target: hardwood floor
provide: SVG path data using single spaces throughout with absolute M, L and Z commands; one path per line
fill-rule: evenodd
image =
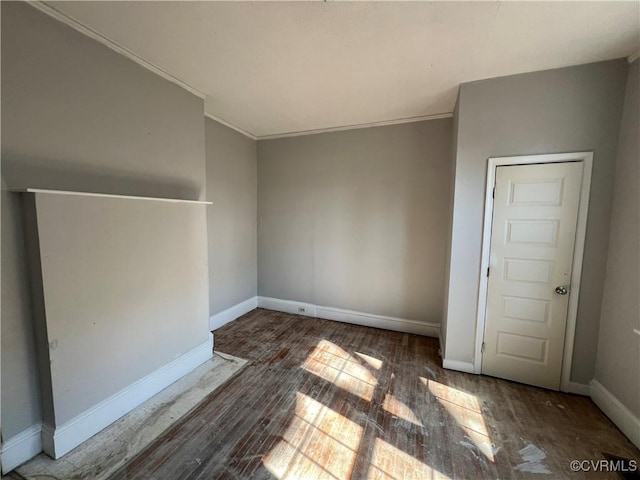
M 217 350 L 250 360 L 251 364 L 225 386 L 215 392 L 116 475 L 112 479 L 285 479 L 326 479 L 531 478 L 618 478 L 616 473 L 571 472 L 570 460 L 601 460 L 604 452 L 640 461 L 640 452 L 618 431 L 588 398 L 552 392 L 501 380 L 441 369 L 436 339 L 369 328 L 258 309 L 214 332 Z

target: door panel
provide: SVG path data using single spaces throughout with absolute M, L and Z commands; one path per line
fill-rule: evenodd
M 507 166 L 496 167 L 496 184 L 491 236 L 491 256 L 488 286 L 482 373 L 551 389 L 559 389 L 569 295 L 561 295 L 554 292 L 557 286 L 569 286 L 571 275 L 583 165 L 579 162 L 562 163 Z

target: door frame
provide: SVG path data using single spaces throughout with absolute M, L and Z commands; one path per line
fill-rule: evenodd
M 580 286 L 585 241 L 593 158 L 593 152 L 582 152 L 500 157 L 488 157 L 488 164 L 482 242 L 479 290 L 477 316 L 474 370 L 476 374 L 482 373 L 482 345 L 485 335 L 488 282 L 486 272 L 489 267 L 491 236 L 494 203 L 493 190 L 495 184 L 496 168 L 502 166 L 573 162 L 583 162 L 582 180 L 577 218 L 576 233 L 571 280 L 571 289 L 569 297 L 561 373 L 560 390 L 566 392 L 571 391 L 570 380 Z

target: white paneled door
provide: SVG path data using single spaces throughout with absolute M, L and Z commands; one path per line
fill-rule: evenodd
M 566 162 L 561 163 L 503 166 L 496 167 L 495 195 L 491 235 L 491 245 L 484 341 L 482 359 L 482 373 L 523 383 L 558 390 L 560 383 L 576 230 L 582 178 L 583 162 Z

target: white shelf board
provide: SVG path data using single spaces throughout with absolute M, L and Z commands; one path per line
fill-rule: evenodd
M 13 192 L 20 193 L 38 193 L 62 195 L 70 195 L 81 196 L 98 197 L 141 200 L 160 201 L 174 203 L 186 203 L 195 204 L 210 205 L 214 202 L 168 198 L 136 196 L 98 193 L 86 192 L 68 191 L 44 189 L 32 188 L 24 188 L 22 189 L 12 189 Z

